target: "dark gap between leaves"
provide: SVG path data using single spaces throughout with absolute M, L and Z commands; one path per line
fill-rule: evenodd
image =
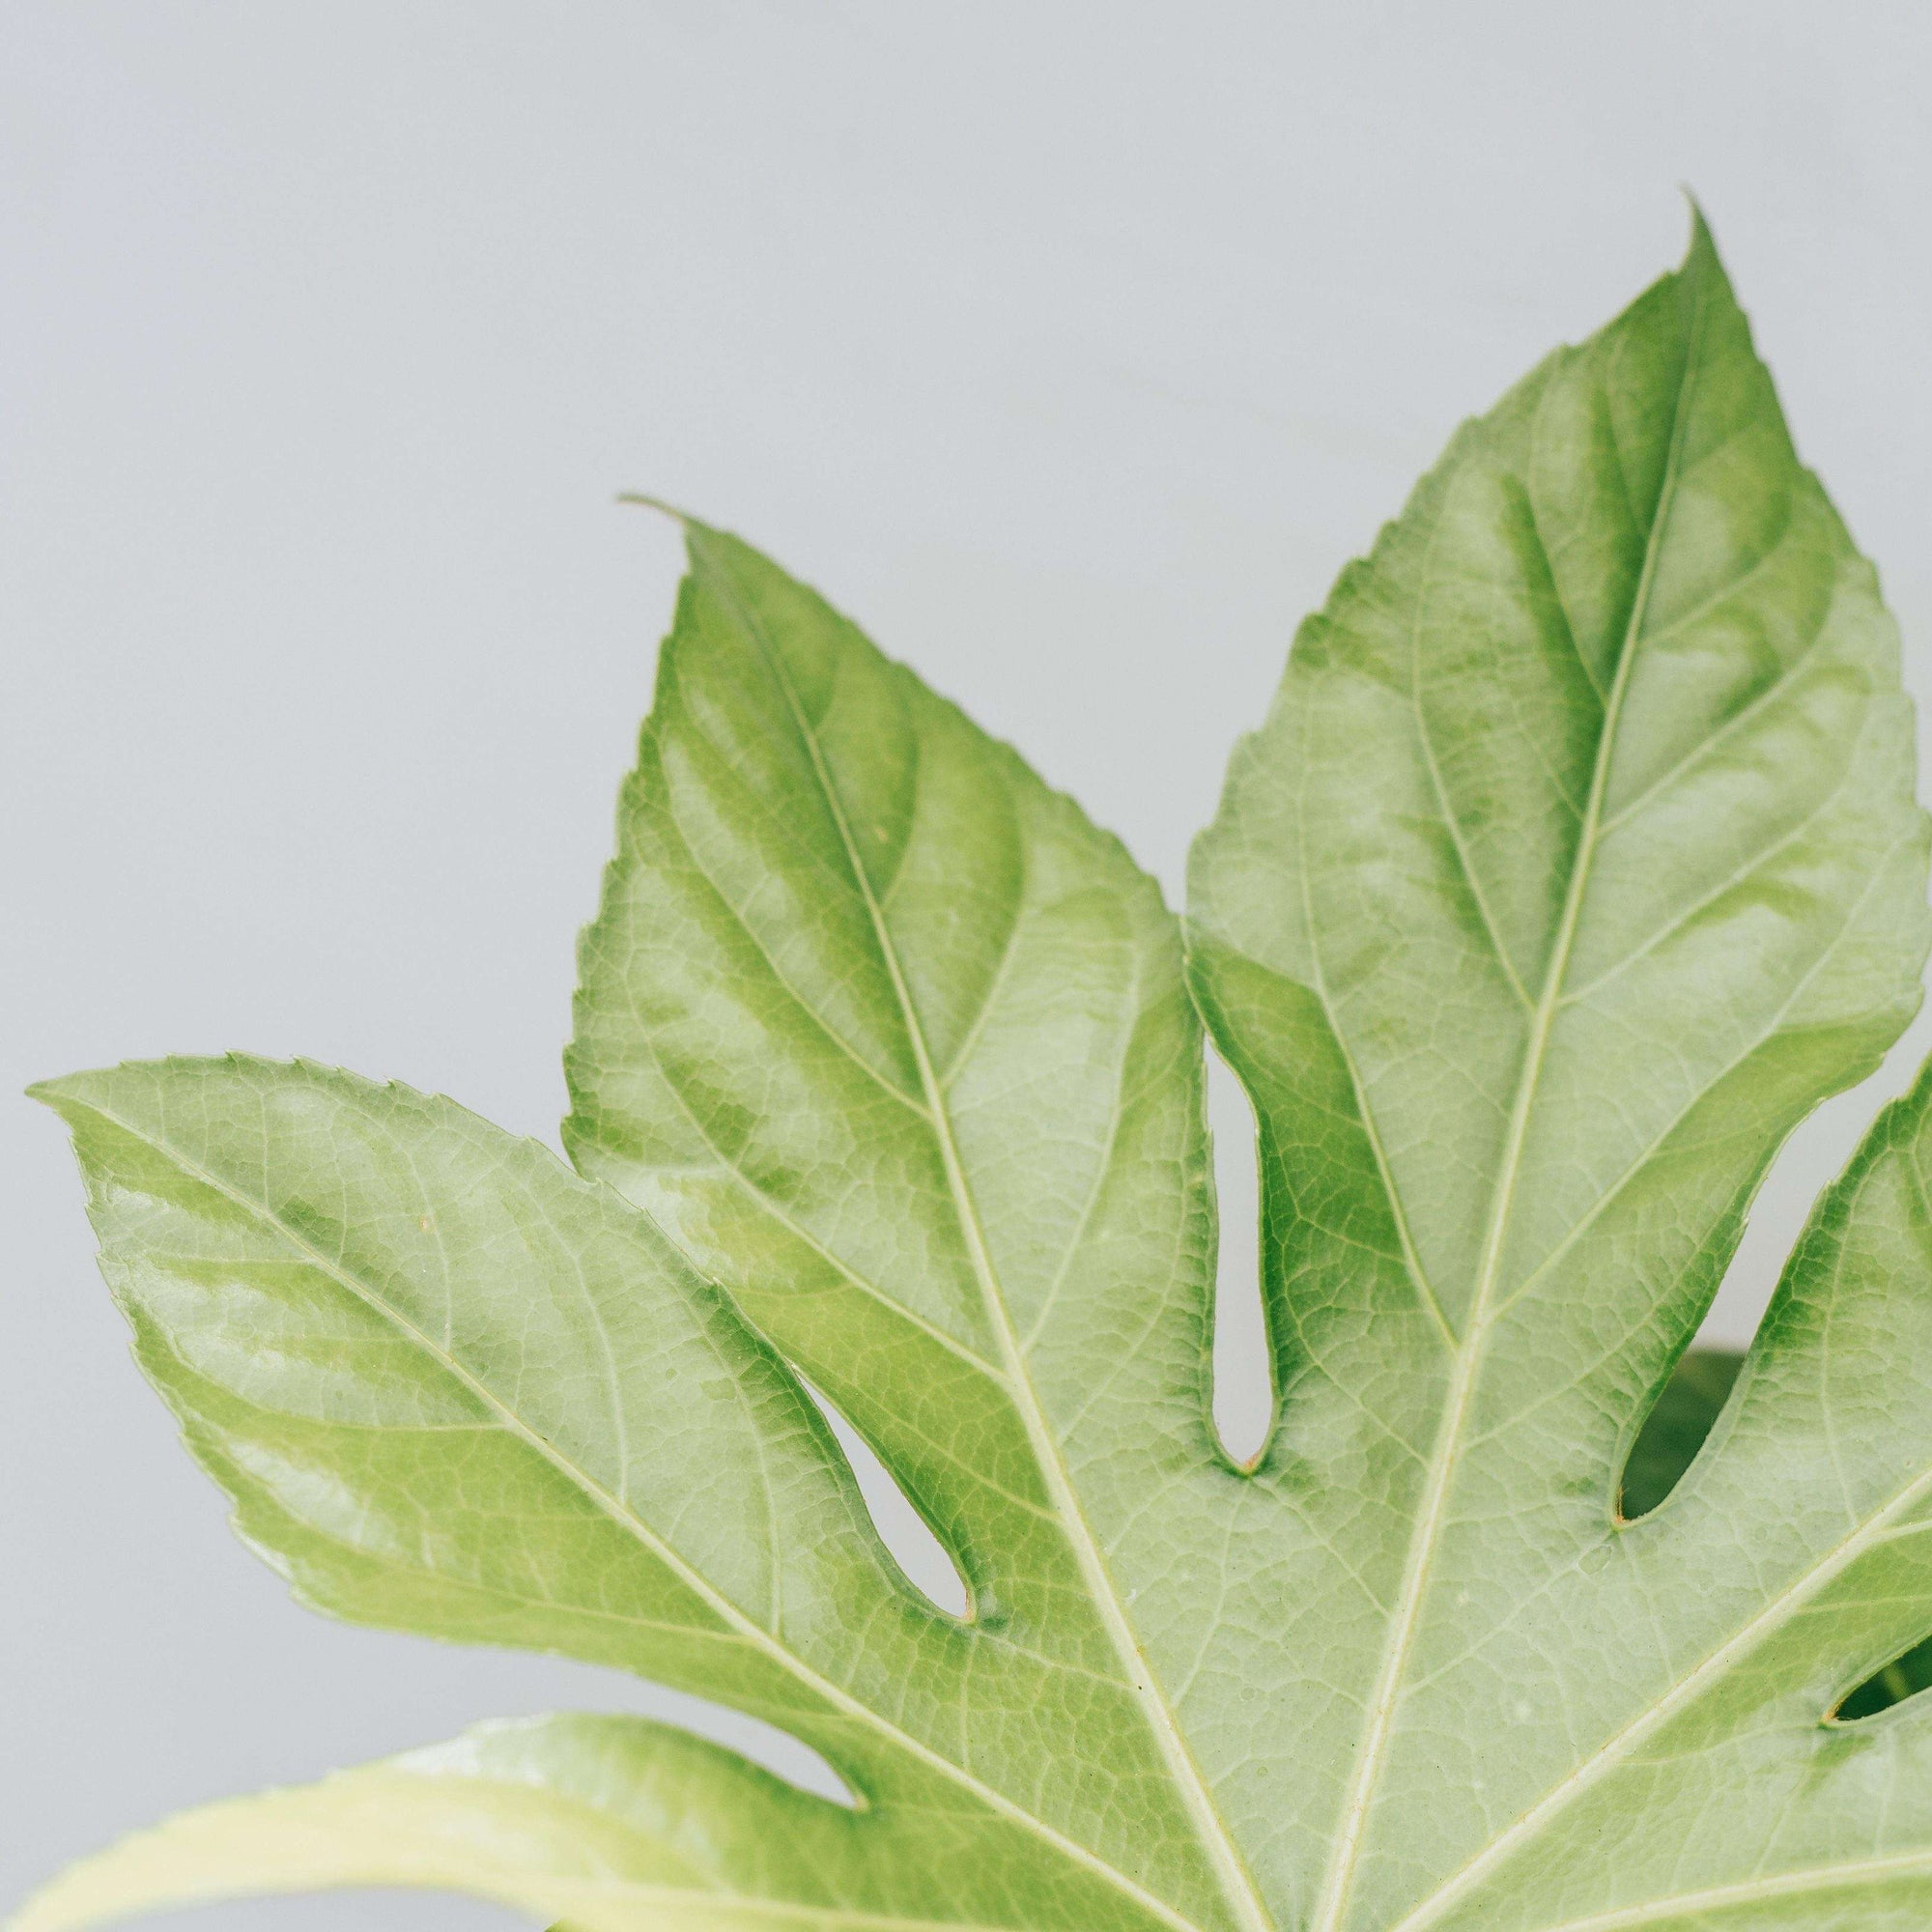
M 1850 1723 L 1869 1719 L 1932 1686 L 1932 1637 L 1927 1637 L 1875 1672 L 1842 1700 L 1831 1716 L 1833 1722 Z
M 1649 1514 L 1668 1496 L 1702 1447 L 1736 1380 L 1744 1356 L 1734 1351 L 1693 1348 L 1683 1356 L 1637 1435 L 1624 1468 L 1618 1513 L 1624 1521 L 1634 1521 Z

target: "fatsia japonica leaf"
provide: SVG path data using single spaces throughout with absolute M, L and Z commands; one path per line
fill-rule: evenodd
M 1587 1916 L 1550 1875 L 1595 1857 L 1589 1907 L 1651 1900 L 1638 1922 L 1670 1922 L 1669 1895 L 1772 1869 L 1789 1783 L 1843 1742 L 1820 1728 L 1830 1686 L 1768 1712 L 1768 1657 L 1841 1671 L 1820 1621 L 1859 1494 L 1829 1406 L 1778 1436 L 1747 1400 L 1668 1505 L 1627 1526 L 1614 1509 L 1624 1450 L 1709 1302 L 1769 1158 L 1804 1110 L 1870 1070 L 1915 1007 L 1925 946 L 1925 823 L 1911 801 L 1911 722 L 1873 578 L 1793 447 L 1702 223 L 1686 264 L 1590 343 L 1553 356 L 1454 443 L 1404 512 L 1298 638 L 1269 722 L 1236 752 L 1219 815 L 1193 856 L 1189 952 L 1197 993 L 1261 1120 L 1266 1285 L 1281 1390 L 1279 1426 L 1256 1478 L 1306 1525 L 1256 1551 L 1240 1674 L 1272 1734 L 1294 1737 L 1297 1793 L 1265 1855 L 1292 1921 L 1311 1927 L 1553 1924 Z M 1798 1335 L 1774 1316 L 1744 1386 L 1815 1380 Z M 1661 1754 L 1703 1762 L 1704 1799 L 1649 1816 Z M 1932 1618 L 1902 1580 L 1867 1612 L 1877 1630 Z M 1840 1300 L 1903 1316 L 1897 1278 L 1841 1282 Z M 1861 1433 L 1874 1482 L 1911 1453 L 1898 1435 Z M 1910 1356 L 1856 1362 L 1875 1389 L 1910 1387 Z M 1791 1857 L 1823 1817 L 1822 1804 L 1790 1814 Z M 1610 1789 L 1633 1820 L 1610 1840 L 1602 1807 Z M 1767 1780 L 1712 1792 L 1718 1753 L 1731 1774 Z
M 1059 1695 L 1080 1719 L 1084 1662 L 1013 1637 L 989 1656 L 987 1633 L 934 1614 L 901 1578 L 878 1541 L 826 1425 L 781 1359 L 650 1222 L 612 1193 L 446 1101 L 309 1066 L 236 1060 L 134 1065 L 52 1083 L 41 1092 L 73 1127 L 109 1281 L 134 1328 L 138 1359 L 182 1420 L 189 1448 L 235 1499 L 237 1527 L 314 1605 L 361 1622 L 542 1649 L 629 1668 L 780 1723 L 826 1756 L 863 1803 L 861 1842 L 898 1916 L 972 1924 L 1023 1925 L 1013 1895 L 1107 1927 L 1161 1923 L 1151 1893 L 1089 1849 L 1067 1816 L 1020 1782 L 1053 1755 L 1032 1725 Z M 662 1732 L 641 1730 L 631 1755 L 647 1764 Z
M 27 1906 L 24 1932 L 200 1898 L 336 1883 L 445 1884 L 595 1932 L 993 1928 L 1015 1932 L 1522 1932 L 1918 1926 L 1932 1911 L 1932 1717 L 1916 1698 L 1932 1614 L 1932 1083 L 1890 1107 L 1809 1225 L 1744 1366 L 1687 1353 L 1772 1154 L 1805 1111 L 1868 1071 L 1913 1011 L 1928 934 L 1907 707 L 1876 582 L 1792 444 L 1702 225 L 1685 267 L 1468 426 L 1296 642 L 1267 723 L 1236 751 L 1218 816 L 1196 847 L 1185 933 L 1116 841 L 768 560 L 698 524 L 597 918 L 583 938 L 563 1165 L 446 1102 L 301 1064 L 174 1061 L 73 1077 L 41 1090 L 73 1128 L 109 1279 L 153 1378 L 252 1543 L 316 1605 L 363 1622 L 613 1663 L 776 1723 L 823 1755 L 852 1802 L 805 1794 L 722 1749 L 638 1719 L 546 1719 L 183 1818 L 79 1865 Z M 1209 1420 L 1214 1233 L 1199 1014 L 1248 1090 L 1257 1117 L 1274 1423 L 1251 1464 L 1230 1460 Z M 958 1567 L 967 1615 L 928 1603 L 883 1547 L 811 1390 L 866 1437 Z

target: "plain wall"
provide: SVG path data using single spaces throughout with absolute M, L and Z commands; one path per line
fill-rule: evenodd
M 588 916 L 678 564 L 670 530 L 611 497 L 643 487 L 741 531 L 808 578 L 1115 829 L 1177 895 L 1187 838 L 1210 815 L 1231 739 L 1261 717 L 1292 632 L 1448 436 L 1556 341 L 1588 332 L 1681 253 L 1689 185 L 1708 210 L 1804 449 L 1884 572 L 1921 702 L 1932 693 L 1931 12 L 1900 5 L 1017 6 L 50 4 L 0 7 L 0 786 L 6 790 L 0 1104 L 8 1269 L 0 1356 L 0 1905 L 68 1858 L 177 1806 L 447 1736 L 477 1718 L 580 1704 L 705 1714 L 608 1674 L 333 1626 L 299 1610 L 242 1549 L 125 1353 L 58 1123 L 14 1095 L 29 1078 L 161 1051 L 301 1053 L 453 1094 L 511 1128 L 554 1137 L 576 927 Z M 1929 1042 L 1921 1023 L 1872 1086 L 1823 1110 L 1774 1174 L 1717 1320 L 1745 1338 L 1812 1193 Z M 341 1899 L 188 1914 L 193 1926 L 432 1928 L 509 1921 L 460 1902 Z M 1252 1266 L 1252 1179 L 1222 1094 L 1231 1266 Z

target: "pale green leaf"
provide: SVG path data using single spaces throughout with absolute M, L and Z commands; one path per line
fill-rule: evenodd
M 1264 1634 L 1243 1666 L 1274 1735 L 1294 1738 L 1296 1798 L 1264 1870 L 1291 1924 L 1341 1927 L 1554 1924 L 1517 1901 L 1612 1765 L 1653 1749 L 1657 1715 L 1740 1672 L 1719 1722 L 1756 1723 L 1751 1657 L 1799 1612 L 1820 1548 L 1785 1473 L 1711 1518 L 1702 1499 L 1736 1467 L 1737 1432 L 1655 1513 L 1625 1526 L 1615 1509 L 1624 1452 L 1711 1298 L 1770 1156 L 1811 1104 L 1868 1072 L 1915 1008 L 1925 943 L 1925 823 L 1912 802 L 1911 719 L 1872 574 L 1792 445 L 1702 224 L 1687 263 L 1590 343 L 1551 357 L 1452 448 L 1297 640 L 1268 724 L 1236 751 L 1219 816 L 1194 853 L 1190 939 L 1196 989 L 1261 1118 L 1267 1292 L 1282 1386 L 1281 1422 L 1256 1480 L 1309 1516 L 1312 1534 L 1253 1559 L 1282 1605 L 1324 1605 L 1286 1669 Z M 1654 1820 L 1626 1783 L 1614 1855 L 1631 1895 L 1675 1889 L 1686 1814 Z M 1790 1713 L 1792 1749 L 1812 1748 L 1830 1699 Z M 1776 1329 L 1760 1346 L 1763 1375 L 1784 1377 Z M 1843 1289 L 1869 1306 L 1889 1300 L 1877 1281 Z
M 1264 1926 L 1262 1905 L 1179 1724 L 1174 1689 L 1149 1671 L 1143 1649 L 1151 1620 L 1198 1621 L 1199 1593 L 1179 1575 L 1195 1558 L 1165 1544 L 1164 1513 L 1144 1519 L 1151 1487 L 1209 1508 L 1238 1487 L 1210 1431 L 1207 1380 L 1212 1234 L 1199 1026 L 1184 991 L 1175 922 L 1119 845 L 804 588 L 730 537 L 689 524 L 690 563 L 596 922 L 583 937 L 566 1145 L 582 1169 L 613 1182 L 665 1228 L 870 1440 L 954 1557 L 970 1590 L 987 1668 L 1016 1644 L 1066 1662 L 1081 1685 L 1022 1753 L 1020 1776 L 1057 1823 L 1199 1922 Z
M 780 1723 L 822 1753 L 873 1813 L 927 1822 L 956 1849 L 928 1882 L 951 1900 L 963 1873 L 994 1867 L 1102 1925 L 1141 1928 L 1160 1918 L 1131 1856 L 1110 1867 L 1032 1789 L 1054 1760 L 1034 1727 L 1061 1700 L 1075 1721 L 1099 1690 L 1072 1661 L 940 1617 L 905 1582 L 881 1547 L 825 1424 L 785 1365 L 646 1220 L 613 1194 L 448 1102 L 322 1068 L 234 1059 L 133 1065 L 55 1082 L 38 1091 L 72 1126 L 109 1282 L 133 1326 L 140 1362 L 181 1418 L 190 1449 L 235 1499 L 237 1527 L 315 1605 L 365 1623 L 554 1651 L 626 1667 Z M 939 1840 L 896 1838 L 923 1869 Z
M 355 1619 L 617 1663 L 783 1726 L 845 1778 L 854 1808 L 793 1792 L 724 1752 L 630 1720 L 554 1720 L 185 1819 L 55 1883 L 28 1923 L 44 1932 L 142 1904 L 312 1882 L 452 1882 L 586 1927 L 992 1926 L 1026 1932 L 1608 1932 L 1611 1927 L 1906 1927 L 1932 1907 L 1932 1737 L 1912 1651 L 1932 1626 L 1932 1086 L 1893 1109 L 1813 1221 L 1738 1380 L 1686 1352 L 1773 1153 L 1812 1105 L 1870 1070 L 1917 1004 L 1926 857 L 1895 639 L 1868 569 L 1793 447 L 1702 225 L 1685 268 L 1468 427 L 1296 642 L 1280 694 L 1195 852 L 1187 938 L 1116 842 L 772 563 L 700 525 L 582 972 L 565 1143 L 583 1179 L 447 1103 L 301 1065 L 176 1062 L 75 1077 L 43 1090 L 74 1128 L 109 1274 L 149 1369 L 254 1542 L 313 1603 Z M 1257 1109 L 1275 1425 L 1252 1466 L 1231 1463 L 1210 1425 L 1213 1216 L 1197 1004 Z M 882 1548 L 805 1379 L 867 1438 L 959 1567 L 966 1618 L 927 1603 Z

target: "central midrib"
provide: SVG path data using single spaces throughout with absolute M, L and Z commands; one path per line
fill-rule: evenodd
M 778 652 L 743 602 L 714 577 L 713 581 L 763 652 L 803 740 L 867 911 L 906 1028 L 954 1206 L 990 1326 L 997 1341 L 1014 1404 L 1092 1599 L 1217 1879 L 1220 1889 L 1242 1932 L 1276 1932 L 1150 1664 L 1139 1646 L 1045 1417 L 1006 1305 L 953 1132 L 950 1110 L 893 939 L 845 815 L 843 804 L 817 739 Z
M 1339 1932 L 1357 1873 L 1374 1792 L 1387 1755 L 1397 1704 L 1419 1629 L 1429 1577 L 1463 1446 L 1463 1435 L 1489 1335 L 1493 1293 L 1520 1171 L 1527 1128 L 1576 936 L 1601 825 L 1617 727 L 1647 609 L 1679 470 L 1702 337 L 1705 291 L 1699 274 L 1684 364 L 1674 404 L 1670 443 L 1594 759 L 1591 783 L 1562 913 L 1528 1035 L 1480 1255 L 1467 1333 L 1456 1355 L 1405 1566 L 1404 1576 L 1342 1815 L 1308 1932 Z M 1417 705 L 1417 731 L 1428 729 Z

